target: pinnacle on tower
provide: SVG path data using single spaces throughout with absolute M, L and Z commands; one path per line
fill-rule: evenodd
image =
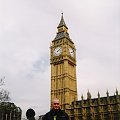
M 100 94 L 98 90 L 98 98 L 100 98 Z
M 118 95 L 118 91 L 116 87 L 116 95 Z
M 59 24 L 57 28 L 58 30 L 57 34 L 54 40 L 58 40 L 62 38 L 66 38 L 70 40 L 71 41 L 72 41 L 69 36 L 68 29 L 68 28 L 65 23 L 63 16 L 63 12 L 61 18 L 61 19 Z
M 57 28 L 59 28 L 63 26 L 67 28 L 68 29 L 66 25 L 63 17 L 63 13 L 62 12 L 61 20 Z
M 83 95 L 82 93 L 81 100 L 85 99 L 84 98 Z
M 87 99 L 91 99 L 91 94 L 88 89 L 87 95 Z
M 107 97 L 109 97 L 109 93 L 107 89 L 106 95 L 107 93 Z

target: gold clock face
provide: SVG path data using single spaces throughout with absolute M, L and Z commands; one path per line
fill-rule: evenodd
M 62 48 L 60 47 L 56 47 L 54 50 L 53 55 L 55 56 L 59 56 L 62 52 Z
M 70 48 L 69 47 L 69 52 L 71 57 L 74 57 L 74 49 Z

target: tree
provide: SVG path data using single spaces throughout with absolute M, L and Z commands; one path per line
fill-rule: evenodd
M 3 88 L 4 84 L 5 85 L 4 81 L 5 77 L 4 77 L 0 79 L 0 102 L 3 102 L 11 100 L 10 99 L 9 95 L 9 91 L 8 91 L 4 89 Z

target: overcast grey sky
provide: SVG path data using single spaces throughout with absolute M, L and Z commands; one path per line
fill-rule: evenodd
M 64 14 L 64 18 L 65 22 L 68 27 L 70 36 L 76 46 L 77 52 L 77 72 L 78 94 L 80 100 L 82 93 L 86 99 L 86 95 L 88 88 L 93 97 L 97 97 L 98 90 L 102 96 L 106 96 L 107 89 L 110 93 L 110 95 L 114 95 L 116 87 L 120 93 L 120 0 L 0 0 L 0 77 L 5 76 L 6 89 L 10 92 L 11 102 L 13 102 L 23 110 L 23 116 L 25 115 L 25 111 L 29 108 L 32 108 L 36 111 L 37 115 L 44 114 L 49 110 L 50 98 L 50 51 L 49 47 L 51 42 L 54 38 L 56 36 L 57 28 L 61 18 L 61 12 L 65 13 Z

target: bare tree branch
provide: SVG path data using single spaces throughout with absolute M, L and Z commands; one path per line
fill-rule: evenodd
M 10 101 L 9 92 L 8 91 L 3 89 L 2 86 L 5 85 L 4 81 L 5 77 L 4 77 L 0 79 L 0 102 L 6 101 Z

